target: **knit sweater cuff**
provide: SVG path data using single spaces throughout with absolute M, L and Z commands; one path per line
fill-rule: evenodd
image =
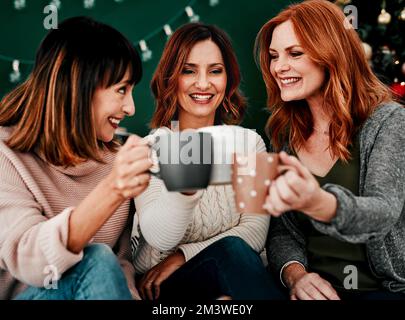
M 181 250 L 184 255 L 186 263 L 188 261 L 196 255 L 202 250 L 206 247 L 205 246 L 199 243 L 186 243 L 188 244 L 183 244 L 178 247 L 178 250 Z
M 65 271 L 80 261 L 83 256 L 83 252 L 76 254 L 70 252 L 67 248 L 70 216 L 74 208 L 72 207 L 67 208 L 59 214 L 45 222 L 43 224 L 39 233 L 39 242 L 49 266 L 54 267 L 58 274 L 58 280 Z

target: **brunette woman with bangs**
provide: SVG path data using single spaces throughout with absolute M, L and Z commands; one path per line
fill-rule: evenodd
M 267 127 L 274 151 L 280 151 L 281 162 L 293 168 L 272 182 L 266 204 L 269 214 L 280 218 L 273 219 L 269 231 L 267 251 L 270 266 L 287 288 L 291 299 L 405 299 L 405 161 L 405 109 L 392 100 L 391 93 L 376 77 L 368 66 L 358 35 L 347 23 L 341 10 L 331 2 L 314 0 L 290 6 L 263 26 L 256 40 L 259 61 L 268 94 L 268 103 L 271 113 Z
M 141 80 L 142 71 L 140 58 L 135 50 L 122 34 L 109 26 L 84 17 L 77 17 L 66 20 L 44 38 L 37 53 L 34 69 L 27 80 L 2 99 L 0 111 L 0 299 L 130 299 L 137 296 L 130 247 L 130 231 L 132 226 L 133 206 L 130 199 L 143 191 L 148 185 L 149 175 L 144 173 L 151 165 L 148 155 L 149 149 L 138 136 L 131 137 L 121 149 L 113 137 L 118 124 L 124 117 L 133 115 L 135 110 L 132 94 L 132 87 Z
M 140 279 L 139 286 L 140 295 L 145 299 L 173 300 L 178 301 L 202 299 L 214 299 L 224 295 L 233 299 L 270 299 L 269 279 L 259 255 L 264 248 L 269 222 L 269 216 L 251 214 L 241 215 L 236 212 L 232 187 L 222 185 L 212 186 L 194 193 L 186 193 L 168 192 L 161 181 L 152 177 L 150 185 L 144 193 L 136 198 L 137 213 L 139 213 L 140 241 L 134 256 L 134 263 Z M 196 23 L 191 23 L 183 26 L 173 33 L 166 46 L 152 80 L 151 87 L 156 100 L 156 110 L 152 119 L 152 128 L 158 128 L 158 132 L 174 130 L 172 121 L 178 121 L 178 130 L 193 129 L 216 125 L 236 124 L 240 123 L 246 107 L 244 98 L 238 89 L 240 81 L 239 67 L 228 36 L 221 30 L 213 26 Z M 239 127 L 244 132 L 250 132 L 254 142 L 252 148 L 259 152 L 265 150 L 265 146 L 260 136 L 250 130 Z

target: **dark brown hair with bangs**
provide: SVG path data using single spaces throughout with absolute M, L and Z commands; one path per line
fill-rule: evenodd
M 151 88 L 156 100 L 156 109 L 154 113 L 150 124 L 151 128 L 158 128 L 164 126 L 170 127 L 170 122 L 176 119 L 178 106 L 177 95 L 178 81 L 192 47 L 197 43 L 208 39 L 212 40 L 220 49 L 224 62 L 227 75 L 227 85 L 224 99 L 222 103 L 223 107 L 218 108 L 215 120 L 216 124 L 237 124 L 241 122 L 245 113 L 246 107 L 246 101 L 239 89 L 239 85 L 241 80 L 240 71 L 237 59 L 228 36 L 225 32 L 214 26 L 197 23 L 189 23 L 184 25 L 175 31 L 167 42 L 158 65 L 151 82 Z
M 95 90 L 100 87 L 105 88 L 121 82 L 128 69 L 130 75 L 129 84 L 135 84 L 140 81 L 142 74 L 141 60 L 138 53 L 128 40 L 114 28 L 86 17 L 74 17 L 64 21 L 55 29 L 49 32 L 42 42 L 37 52 L 34 68 L 27 80 L 4 97 L 0 106 L 0 126 L 11 126 L 15 128 L 7 141 L 8 147 L 21 152 L 35 152 L 40 154 L 51 164 L 61 166 L 70 166 L 78 164 L 89 159 L 102 162 L 100 151 L 104 149 L 116 151 L 118 144 L 114 140 L 107 143 L 102 142 L 97 139 L 93 120 L 92 101 Z

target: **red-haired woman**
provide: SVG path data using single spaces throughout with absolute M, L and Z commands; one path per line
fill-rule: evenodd
M 233 299 L 270 299 L 269 279 L 259 255 L 264 247 L 270 217 L 265 215 L 246 214 L 241 216 L 236 210 L 231 186 L 210 186 L 193 194 L 185 194 L 174 192 L 168 192 L 161 181 L 152 177 L 150 185 L 146 191 L 136 199 L 137 214 L 139 213 L 141 236 L 140 243 L 135 253 L 134 260 L 137 272 L 145 273 L 139 283 L 141 296 L 148 299 L 171 299 L 179 301 L 194 299 L 213 299 L 223 295 L 229 296 Z M 239 67 L 229 39 L 223 31 L 213 26 L 196 23 L 190 23 L 176 30 L 167 43 L 151 84 L 156 100 L 156 111 L 152 120 L 152 127 L 167 130 L 173 129 L 171 121 L 178 121 L 179 130 L 192 129 L 216 125 L 240 123 L 245 110 L 245 101 L 238 89 L 240 81 Z M 252 148 L 258 151 L 265 151 L 265 146 L 260 136 L 247 129 L 239 128 L 254 136 Z
M 364 299 L 405 298 L 405 191 L 405 109 L 393 101 L 389 90 L 379 81 L 369 68 L 358 36 L 353 28 L 348 28 L 344 15 L 338 7 L 327 1 L 314 0 L 290 6 L 264 25 L 258 34 L 256 48 L 268 95 L 268 103 L 271 113 L 267 126 L 273 150 L 279 151 L 282 162 L 294 168 L 272 182 L 266 204 L 269 215 L 280 217 L 271 221 L 267 251 L 269 264 L 289 290 L 290 299 Z
M 130 205 L 131 198 L 139 194 L 147 187 L 150 176 L 144 173 L 151 165 L 148 148 L 138 136 L 131 137 L 121 149 L 113 137 L 118 124 L 124 117 L 133 115 L 135 110 L 132 94 L 133 86 L 141 79 L 142 71 L 140 57 L 127 39 L 115 29 L 86 17 L 77 17 L 66 20 L 44 38 L 37 53 L 34 69 L 26 81 L 3 98 L 0 107 L 0 299 L 129 299 L 137 296 L 130 247 L 130 233 L 134 211 Z

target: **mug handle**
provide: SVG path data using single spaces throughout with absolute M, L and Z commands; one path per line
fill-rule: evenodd
M 125 144 L 130 135 L 131 137 L 132 133 L 126 132 L 120 132 L 115 134 L 115 136 L 123 143 L 121 144 Z M 150 169 L 146 171 L 150 174 L 160 179 L 162 179 L 160 172 L 160 170 L 158 171 L 151 171 Z M 152 150 L 152 148 L 156 141 L 154 140 L 156 139 L 146 139 L 146 137 L 145 137 L 141 139 L 143 139 L 147 140 L 147 144 Z
M 156 177 L 160 179 L 162 179 L 161 174 L 160 176 L 160 171 L 156 172 L 154 172 L 149 169 L 148 172 L 149 174 Z

